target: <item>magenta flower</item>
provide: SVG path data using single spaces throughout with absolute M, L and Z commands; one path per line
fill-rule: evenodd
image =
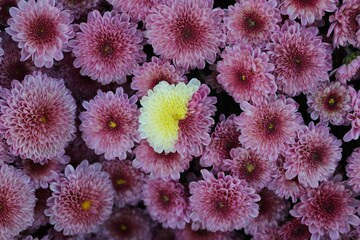
M 176 84 L 179 82 L 186 82 L 187 78 L 184 75 L 184 71 L 175 67 L 168 61 L 162 60 L 156 57 L 152 57 L 151 62 L 146 62 L 141 66 L 133 70 L 134 77 L 131 83 L 131 88 L 137 91 L 137 95 L 140 97 L 147 95 L 148 90 L 151 90 L 155 86 L 161 81 L 165 81 L 171 84 Z
M 308 189 L 307 193 L 301 196 L 301 202 L 297 203 L 290 212 L 291 215 L 297 218 L 301 218 L 301 223 L 307 225 L 311 234 L 311 239 L 315 240 L 319 240 L 320 237 L 328 233 L 332 240 L 339 239 L 340 237 L 340 233 L 346 233 L 350 231 L 350 225 L 357 227 L 360 223 L 360 219 L 356 214 L 355 206 L 359 205 L 352 196 L 352 192 L 346 188 L 341 182 L 325 181 L 318 188 L 312 189 Z
M 290 20 L 294 20 L 297 18 L 301 20 L 301 25 L 305 26 L 306 25 L 312 24 L 316 21 L 321 21 L 326 12 L 334 12 L 337 10 L 338 0 L 328 0 L 312 1 L 290 0 L 283 0 L 281 3 L 281 14 L 288 15 Z
M 0 132 L 4 133 L 5 138 L 10 146 L 11 153 L 24 159 L 30 158 L 35 162 L 43 163 L 48 159 L 65 154 L 64 149 L 70 141 L 74 139 L 76 130 L 75 123 L 75 115 L 76 107 L 75 102 L 68 89 L 65 88 L 63 80 L 51 78 L 39 72 L 33 75 L 27 75 L 22 83 L 14 80 L 11 91 L 8 97 L 1 101 L 1 114 L 0 121 L 2 126 Z
M 337 81 L 338 81 L 345 84 L 349 81 L 354 80 L 360 78 L 360 52 L 352 54 L 351 55 L 347 57 L 347 62 L 338 68 L 335 75 Z
M 279 9 L 277 8 L 278 2 L 275 0 L 253 0 L 249 1 L 239 0 L 234 5 L 230 5 L 224 18 L 224 23 L 227 29 L 227 41 L 230 45 L 243 42 L 255 46 L 262 46 L 269 41 L 272 34 L 280 30 L 279 25 L 281 21 L 281 17 Z
M 352 153 L 347 159 L 348 164 L 346 166 L 346 174 L 349 178 L 347 182 L 348 185 L 350 185 L 354 192 L 358 193 L 359 191 L 360 193 L 360 148 L 356 148 Z
M 308 112 L 311 113 L 311 117 L 314 121 L 320 117 L 320 121 L 327 124 L 329 122 L 334 125 L 344 125 L 344 123 L 348 123 L 347 118 L 348 113 L 352 110 L 351 105 L 351 98 L 350 93 L 347 87 L 338 82 L 333 82 L 325 84 L 320 84 L 317 89 L 309 93 L 307 97 L 307 103 L 309 107 Z
M 34 209 L 36 200 L 35 197 L 35 189 L 31 182 L 29 177 L 20 170 L 14 168 L 13 166 L 4 165 L 0 167 L 0 201 L 1 205 L 0 212 L 0 239 L 12 239 L 22 231 L 31 226 L 34 220 Z
M 217 231 L 215 232 L 204 229 L 193 230 L 189 224 L 184 227 L 186 228 L 180 230 L 176 230 L 175 235 L 175 239 L 178 240 L 184 239 L 189 240 L 233 240 L 231 232 L 227 232 Z
M 328 71 L 332 70 L 332 61 L 331 57 L 332 51 L 331 45 L 326 43 L 322 42 L 322 37 L 318 35 L 318 29 L 315 27 L 303 27 L 298 23 L 291 21 L 286 21 L 279 32 L 274 33 L 271 38 L 271 43 L 268 43 L 266 47 L 271 61 L 275 66 L 274 74 L 279 90 L 291 96 L 299 95 L 301 92 L 308 93 L 313 89 L 321 82 L 329 81 Z
M 19 1 L 20 0 L 2 0 L 0 3 L 0 26 L 7 26 L 7 20 L 11 17 L 9 11 L 10 8 L 12 7 L 16 7 Z
M 297 178 L 294 178 L 290 180 L 286 178 L 286 170 L 284 167 L 285 158 L 281 154 L 278 159 L 276 161 L 276 165 L 277 167 L 272 177 L 272 178 L 267 187 L 271 190 L 275 192 L 279 197 L 283 198 L 288 199 L 291 197 L 292 203 L 296 203 L 298 198 L 305 192 L 305 188 L 300 184 Z
M 195 68 L 204 69 L 206 61 L 211 64 L 215 62 L 216 56 L 220 52 L 219 48 L 224 46 L 226 37 L 223 31 L 222 19 L 223 15 L 223 11 L 219 8 L 213 9 L 213 0 L 182 0 L 176 1 L 166 0 L 163 4 L 159 4 L 152 8 L 149 14 L 146 18 L 146 28 L 145 35 L 148 39 L 149 44 L 154 48 L 154 53 L 166 59 L 172 59 L 176 66 L 187 69 L 193 69 Z
M 112 184 L 115 191 L 115 205 L 120 208 L 125 206 L 127 204 L 136 205 L 141 199 L 141 188 L 144 183 L 144 174 L 139 170 L 132 167 L 130 160 L 122 160 L 114 159 L 116 160 L 106 161 L 102 162 L 103 170 L 109 173 Z
M 80 23 L 80 31 L 76 33 L 76 39 L 72 40 L 69 44 L 73 49 L 73 53 L 76 58 L 73 65 L 77 68 L 81 68 L 80 74 L 88 76 L 104 85 L 112 82 L 116 82 L 120 84 L 126 82 L 126 76 L 132 74 L 133 69 L 137 67 L 139 62 L 145 60 L 142 43 L 143 39 L 142 33 L 137 28 L 137 24 L 130 22 L 129 16 L 125 14 L 119 14 L 115 11 L 109 12 L 104 12 L 103 17 L 97 9 L 88 14 L 87 23 Z
M 137 96 L 128 97 L 121 87 L 116 89 L 115 94 L 110 91 L 105 93 L 98 89 L 97 97 L 96 95 L 93 100 L 83 102 L 83 106 L 86 111 L 80 113 L 79 118 L 82 122 L 79 128 L 82 133 L 82 137 L 89 148 L 94 149 L 96 154 L 104 154 L 105 159 L 110 160 L 117 158 L 121 160 L 125 159 L 127 152 L 130 152 L 135 142 L 139 142 L 138 125 L 138 120 L 139 112 L 136 105 L 137 100 Z
M 260 207 L 259 211 L 259 215 L 250 222 L 245 228 L 245 233 L 251 234 L 253 235 L 260 230 L 264 229 L 270 226 L 275 227 L 284 220 L 288 213 L 289 204 L 283 199 L 278 197 L 275 193 L 265 188 L 258 192 L 261 199 L 259 203 L 258 203 Z M 292 238 L 283 238 L 290 240 Z
M 134 167 L 140 169 L 144 172 L 150 175 L 151 178 L 160 178 L 164 180 L 172 179 L 175 180 L 180 180 L 180 174 L 189 168 L 190 162 L 193 158 L 188 152 L 181 156 L 178 152 L 171 153 L 156 153 L 146 140 L 142 140 L 139 145 L 135 148 L 134 152 L 136 156 L 132 163 Z
M 196 182 L 191 182 L 189 186 L 191 195 L 190 198 L 190 205 L 192 212 L 190 216 L 193 221 L 199 221 L 208 231 L 231 231 L 235 229 L 240 229 L 247 225 L 251 220 L 258 216 L 259 212 L 259 205 L 256 203 L 260 200 L 260 196 L 256 194 L 254 189 L 248 186 L 246 182 L 230 175 L 226 176 L 223 172 L 219 173 L 216 180 L 213 174 L 204 169 L 200 171 L 204 180 L 200 180 Z
M 185 226 L 185 224 L 190 222 L 190 212 L 189 205 L 187 199 L 185 195 L 185 191 L 184 186 L 177 182 L 173 181 L 167 181 L 155 179 L 153 180 L 149 179 L 143 187 L 143 200 L 146 207 L 152 219 L 156 220 L 162 223 L 163 227 L 175 229 L 183 229 Z
M 142 210 L 138 208 L 122 208 L 115 211 L 107 221 L 102 226 L 100 230 L 98 239 L 117 240 L 152 240 L 151 218 Z
M 97 231 L 99 226 L 107 220 L 110 216 L 114 202 L 114 191 L 108 173 L 101 171 L 101 164 L 97 163 L 90 165 L 87 160 L 83 160 L 75 170 L 71 165 L 67 165 L 65 169 L 65 173 L 58 181 L 51 184 L 50 188 L 53 192 L 51 197 L 47 200 L 48 209 L 46 209 L 45 214 L 50 217 L 50 223 L 53 224 L 56 231 L 63 231 L 64 235 L 86 234 Z
M 297 178 L 300 183 L 305 187 L 309 186 L 313 188 L 318 187 L 319 182 L 326 180 L 333 174 L 341 158 L 342 149 L 341 148 L 342 142 L 335 137 L 334 135 L 330 134 L 330 128 L 319 123 L 316 125 L 312 122 L 308 126 L 304 126 L 297 133 L 297 140 L 287 152 L 287 156 L 285 160 L 284 167 L 286 170 L 285 176 L 289 179 Z
M 299 218 L 295 218 L 291 220 L 290 220 L 280 227 L 279 231 L 279 235 L 283 237 L 283 239 L 300 240 L 309 239 L 311 238 L 311 234 L 309 231 L 309 230 L 308 226 L 304 225 Z
M 230 159 L 230 150 L 235 148 L 240 147 L 239 137 L 240 135 L 240 130 L 238 130 L 234 120 L 236 115 L 232 114 L 226 120 L 225 115 L 220 115 L 219 123 L 216 126 L 214 131 L 211 135 L 211 140 L 210 144 L 206 147 L 204 152 L 200 159 L 200 163 L 203 167 L 207 167 L 212 166 L 216 169 L 222 169 L 223 161 L 226 159 Z
M 25 61 L 31 57 L 36 67 L 43 67 L 50 68 L 53 66 L 54 60 L 59 61 L 63 58 L 62 50 L 65 50 L 68 46 L 69 39 L 73 38 L 74 34 L 72 26 L 70 25 L 73 19 L 69 13 L 55 6 L 55 0 L 43 0 L 39 1 L 31 0 L 28 1 L 20 0 L 16 9 L 15 6 L 9 10 L 11 17 L 8 21 L 9 27 L 5 29 L 8 34 L 12 36 L 12 39 L 18 43 L 18 47 L 21 48 L 21 61 Z
M 267 96 L 274 95 L 277 89 L 274 77 L 271 73 L 274 69 L 274 65 L 270 63 L 268 55 L 259 48 L 253 48 L 248 45 L 241 44 L 243 45 L 237 45 L 225 48 L 221 56 L 223 60 L 218 62 L 217 67 L 218 74 L 217 79 L 218 81 L 229 95 L 233 97 L 236 102 L 241 103 L 241 101 L 250 101 L 258 104 L 262 103 Z
M 275 164 L 269 160 L 266 156 L 260 155 L 249 149 L 249 150 L 239 147 L 238 148 L 232 149 L 230 153 L 232 159 L 226 159 L 223 164 L 222 169 L 229 171 L 231 175 L 237 177 L 246 181 L 248 185 L 258 191 L 265 187 L 271 179 L 272 175 L 275 170 Z
M 89 11 L 93 10 L 98 5 L 100 1 L 98 0 L 75 0 L 77 1 L 71 0 L 57 0 L 57 2 L 63 6 L 65 10 L 67 10 L 77 19 L 78 19 L 82 16 L 86 15 Z
M 120 12 L 124 12 L 130 15 L 130 17 L 137 21 L 142 20 L 143 22 L 149 13 L 151 8 L 152 8 L 160 3 L 164 2 L 164 0 L 107 0 L 113 7 L 116 10 Z
M 239 105 L 244 112 L 235 120 L 241 132 L 239 139 L 242 145 L 246 148 L 250 148 L 260 154 L 268 156 L 270 160 L 277 160 L 278 154 L 284 151 L 288 145 L 294 142 L 296 135 L 296 131 L 303 122 L 301 115 L 297 112 L 298 104 L 293 99 L 285 97 L 281 95 L 279 96 L 266 99 L 260 106 L 252 105 L 244 101 Z
M 65 169 L 65 165 L 70 162 L 70 158 L 65 155 L 60 157 L 56 157 L 49 159 L 45 162 L 41 163 L 35 163 L 29 159 L 22 160 L 22 167 L 24 171 L 31 179 L 34 184 L 36 189 L 40 188 L 44 188 L 44 189 L 48 188 L 50 183 L 58 180 L 60 173 Z
M 334 33 L 333 38 L 333 43 L 334 47 L 353 45 L 356 48 L 360 48 L 360 24 L 358 21 L 360 13 L 360 0 L 344 0 L 341 5 L 334 14 L 329 17 L 329 21 L 332 23 L 328 30 L 328 37 L 332 32 Z

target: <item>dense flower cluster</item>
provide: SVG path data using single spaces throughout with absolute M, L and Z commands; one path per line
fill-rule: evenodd
M 11 240 L 243 240 L 360 240 L 360 0 L 76 0 L 0 0 L 0 239 Z

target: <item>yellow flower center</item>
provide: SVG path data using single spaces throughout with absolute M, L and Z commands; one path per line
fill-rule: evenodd
M 117 123 L 113 121 L 109 121 L 108 126 L 113 129 L 117 127 Z
M 335 99 L 334 98 L 330 98 L 328 102 L 330 105 L 334 105 L 335 103 Z
M 241 80 L 244 81 L 246 80 L 246 76 L 243 74 L 242 73 Z
M 162 198 L 164 202 L 168 202 L 169 201 L 169 197 L 165 195 L 163 195 Z
M 245 167 L 246 167 L 246 170 L 250 173 L 254 171 L 255 167 L 253 164 L 249 163 L 247 163 Z
M 274 124 L 273 123 L 269 123 L 268 126 L 269 129 L 273 129 L 274 128 Z
M 117 185 L 123 185 L 127 183 L 127 181 L 123 179 L 119 179 L 116 181 Z
M 45 116 L 41 116 L 40 119 L 41 124 L 42 123 L 46 123 L 47 122 L 47 118 Z
M 120 230 L 122 231 L 126 231 L 127 230 L 127 226 L 123 224 L 120 224 Z
M 91 205 L 91 201 L 89 200 L 87 200 L 82 203 L 81 204 L 81 208 L 86 211 L 88 211 L 90 209 Z

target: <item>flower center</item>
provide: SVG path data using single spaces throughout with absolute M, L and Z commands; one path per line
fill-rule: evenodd
M 123 231 L 127 231 L 127 229 L 128 229 L 126 225 L 122 224 L 120 224 L 120 230 Z
M 250 18 L 247 18 L 248 27 L 251 28 L 252 28 L 256 27 L 256 23 L 253 19 L 249 17 Z
M 223 209 L 225 206 L 223 202 L 219 202 L 218 204 L 218 208 L 221 209 Z
M 101 48 L 101 54 L 106 57 L 113 55 L 113 54 L 115 51 L 115 50 L 110 43 L 104 43 Z
M 45 116 L 41 116 L 40 118 L 40 122 L 44 124 L 47 122 L 47 118 Z
M 332 107 L 335 103 L 336 103 L 334 98 L 330 98 L 328 102 Z
M 113 129 L 117 127 L 117 123 L 114 121 L 110 120 L 108 123 L 109 128 Z
M 86 211 L 88 211 L 91 207 L 91 201 L 89 200 L 87 200 L 81 203 L 81 208 Z
M 119 179 L 116 181 L 117 185 L 123 185 L 127 183 L 127 181 L 123 179 Z
M 243 73 L 241 76 L 241 80 L 244 81 L 246 80 L 246 77 Z
M 170 200 L 168 196 L 164 195 L 162 195 L 162 199 L 164 203 L 165 202 L 166 203 L 170 201 L 168 200 Z
M 249 163 L 248 162 L 245 166 L 247 171 L 250 173 L 252 173 L 254 171 L 255 167 L 253 164 Z

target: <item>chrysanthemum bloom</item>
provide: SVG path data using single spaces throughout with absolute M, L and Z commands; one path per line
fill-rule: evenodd
M 29 177 L 20 170 L 14 168 L 13 166 L 4 165 L 0 167 L 0 206 L 1 204 L 0 213 L 0 239 L 12 239 L 22 231 L 28 228 L 34 222 L 35 193 L 35 189 L 31 182 Z
M 115 191 L 115 202 L 116 206 L 121 207 L 125 206 L 127 204 L 135 205 L 140 201 L 141 197 L 141 188 L 144 183 L 144 174 L 140 170 L 133 168 L 130 160 L 122 160 L 114 159 L 114 160 L 102 162 L 103 170 L 109 173 L 112 184 Z
M 321 84 L 313 91 L 311 91 L 307 97 L 307 103 L 309 107 L 308 112 L 311 113 L 311 117 L 314 121 L 320 117 L 320 121 L 325 123 L 329 122 L 334 125 L 342 125 L 347 122 L 347 114 L 352 110 L 351 105 L 351 98 L 350 93 L 347 87 L 343 85 L 339 82 L 333 82 L 325 84 Z
M 231 158 L 230 154 L 230 150 L 235 148 L 240 147 L 239 137 L 240 135 L 240 130 L 238 130 L 234 120 L 235 116 L 234 114 L 230 115 L 226 120 L 225 115 L 221 114 L 219 119 L 219 123 L 216 126 L 214 131 L 211 135 L 211 140 L 210 144 L 206 147 L 204 152 L 200 159 L 200 163 L 203 167 L 207 167 L 212 166 L 216 169 L 222 169 L 223 161 Z
M 285 176 L 289 179 L 297 177 L 300 183 L 305 187 L 318 187 L 319 181 L 327 180 L 332 175 L 341 159 L 342 148 L 341 150 L 342 142 L 330 133 L 330 128 L 320 123 L 315 126 L 313 122 L 310 122 L 309 127 L 304 126 L 297 133 L 297 140 L 286 153 L 287 154 L 284 166 L 286 170 Z
M 186 227 L 185 228 L 180 230 L 176 230 L 175 235 L 175 240 L 225 240 L 229 240 L 233 239 L 231 233 L 232 232 L 226 232 L 218 231 L 214 232 L 203 229 L 193 230 L 190 225 L 186 225 Z
M 69 44 L 73 49 L 73 53 L 76 58 L 73 65 L 77 68 L 81 68 L 80 73 L 87 76 L 91 77 L 91 79 L 96 80 L 104 85 L 112 82 L 116 82 L 120 84 L 126 82 L 126 76 L 132 74 L 133 70 L 137 67 L 139 62 L 145 60 L 142 43 L 143 39 L 142 33 L 137 28 L 137 24 L 130 22 L 129 16 L 124 13 L 119 15 L 116 11 L 106 12 L 102 17 L 98 10 L 94 10 L 88 14 L 87 23 L 80 23 L 80 31 L 76 33 L 76 39 L 72 40 Z
M 78 19 L 79 18 L 84 15 L 85 15 L 92 10 L 95 9 L 99 2 L 99 0 L 75 0 L 77 1 L 71 0 L 57 0 L 58 3 L 62 4 L 65 10 L 69 10 L 74 17 Z
M 185 226 L 185 224 L 190 222 L 190 210 L 187 198 L 186 199 L 184 186 L 179 183 L 172 180 L 171 181 L 167 181 L 156 179 L 148 179 L 147 183 L 143 187 L 143 200 L 146 207 L 152 219 L 156 220 L 162 223 L 163 227 L 175 229 L 183 229 Z
M 279 90 L 291 96 L 299 95 L 302 92 L 306 93 L 310 91 L 321 82 L 329 81 L 328 71 L 332 70 L 332 49 L 331 45 L 322 41 L 322 37 L 318 35 L 318 28 L 314 27 L 303 27 L 298 23 L 287 20 L 281 28 L 281 31 L 274 33 L 271 38 L 272 41 L 266 45 L 271 62 L 275 65 L 274 74 Z
M 244 42 L 254 46 L 261 46 L 268 42 L 272 34 L 280 29 L 279 25 L 281 22 L 281 17 L 279 9 L 277 8 L 278 2 L 275 0 L 253 0 L 247 1 L 243 0 L 239 0 L 234 5 L 229 7 L 224 18 L 224 23 L 227 29 L 227 42 L 231 44 Z
M 16 7 L 19 1 L 20 0 L 2 0 L 0 3 L 0 25 L 3 26 L 7 26 L 7 20 L 11 17 L 9 11 L 10 8 L 12 7 Z
M 217 54 L 220 53 L 219 47 L 224 47 L 226 37 L 223 31 L 223 26 L 222 22 L 223 14 L 223 10 L 219 8 L 213 9 L 213 0 L 180 0 L 176 1 L 168 0 L 164 0 L 164 4 L 159 4 L 153 7 L 146 18 L 146 28 L 145 35 L 148 39 L 149 44 L 154 48 L 154 53 L 166 59 L 172 59 L 176 66 L 186 69 L 193 69 L 195 68 L 204 69 L 206 62 L 211 64 L 215 62 Z
M 278 197 L 275 193 L 265 188 L 258 192 L 261 199 L 259 203 L 258 203 L 260 207 L 259 211 L 259 215 L 248 224 L 245 228 L 245 233 L 253 235 L 260 230 L 270 226 L 277 226 L 279 222 L 282 222 L 288 214 L 289 204 L 283 199 Z M 283 238 L 290 240 L 292 238 Z
M 239 147 L 230 151 L 230 159 L 226 159 L 223 163 L 222 170 L 229 171 L 232 176 L 235 176 L 246 181 L 248 185 L 258 191 L 265 187 L 271 179 L 272 175 L 275 170 L 275 166 L 274 162 L 270 161 L 265 155 L 261 155 L 257 153 L 252 150 Z
M 188 152 L 181 156 L 178 152 L 170 153 L 156 153 L 146 140 L 142 140 L 139 145 L 135 148 L 134 152 L 136 156 L 132 163 L 135 168 L 139 168 L 144 172 L 150 175 L 151 178 L 160 178 L 164 180 L 171 179 L 169 178 L 176 180 L 180 179 L 180 174 L 189 168 L 190 162 L 193 158 Z
M 204 180 L 189 183 L 190 194 L 190 205 L 192 212 L 190 216 L 193 221 L 199 221 L 208 231 L 231 231 L 235 229 L 241 229 L 259 214 L 259 206 L 257 203 L 260 199 L 260 197 L 253 188 L 249 187 L 245 181 L 229 175 L 227 177 L 222 171 L 217 175 L 217 179 L 207 170 L 200 170 Z
M 351 54 L 345 58 L 344 64 L 337 69 L 335 74 L 336 80 L 340 82 L 345 84 L 349 81 L 354 80 L 360 78 L 360 52 L 356 52 Z
M 357 48 L 360 48 L 360 44 L 359 31 L 360 24 L 358 19 L 360 14 L 360 0 L 344 0 L 341 5 L 334 14 L 329 17 L 331 24 L 328 31 L 328 37 L 332 32 L 334 33 L 333 38 L 333 43 L 334 47 L 344 46 L 348 46 L 350 44 Z
M 280 236 L 284 237 L 283 238 L 283 239 L 300 240 L 309 239 L 311 238 L 311 234 L 309 231 L 309 227 L 301 223 L 301 219 L 297 218 L 293 218 L 295 219 L 290 220 L 280 227 L 279 232 Z
M 164 81 L 155 86 L 153 90 L 148 90 L 148 96 L 144 96 L 141 101 L 142 108 L 140 109 L 141 113 L 139 119 L 140 125 L 139 130 L 142 139 L 147 139 L 151 147 L 158 153 L 167 153 L 176 151 L 183 155 L 187 152 L 195 156 L 200 156 L 203 151 L 203 146 L 210 144 L 210 138 L 209 134 L 211 125 L 215 122 L 212 118 L 216 109 L 214 105 L 216 102 L 216 97 L 208 97 L 210 90 L 206 85 L 202 84 L 196 79 L 193 79 L 187 84 L 181 82 L 176 85 L 171 85 Z
M 37 230 L 40 226 L 44 226 L 48 224 L 49 222 L 49 218 L 45 215 L 44 211 L 46 210 L 47 206 L 47 199 L 51 197 L 51 191 L 49 188 L 45 189 L 40 188 L 35 191 L 36 203 L 34 210 L 34 221 L 31 227 L 30 226 L 30 230 Z
M 255 233 L 252 239 L 253 240 L 284 240 L 284 239 L 279 233 L 279 228 L 274 226 L 274 227 L 269 226 L 263 229 L 259 229 L 259 231 Z
M 270 160 L 277 160 L 278 154 L 285 150 L 288 145 L 294 142 L 296 135 L 296 131 L 303 122 L 301 115 L 297 112 L 298 104 L 293 99 L 285 97 L 281 95 L 280 96 L 268 98 L 260 105 L 252 105 L 244 101 L 239 105 L 244 112 L 235 120 L 241 132 L 239 139 L 242 145 L 246 148 L 254 150 L 260 154 L 268 156 Z
M 99 239 L 116 240 L 138 240 L 152 240 L 152 235 L 151 220 L 149 216 L 142 210 L 138 208 L 122 208 L 115 211 L 107 221 L 102 226 L 99 234 L 102 238 Z
M 346 166 L 346 174 L 349 178 L 347 182 L 347 184 L 351 186 L 354 192 L 360 192 L 360 148 L 356 148 L 352 153 L 347 159 L 348 164 Z
M 1 87 L 10 88 L 12 80 L 17 79 L 15 80 L 22 81 L 26 75 L 31 74 L 35 70 L 35 66 L 33 64 L 30 60 L 22 61 L 20 60 L 21 56 L 20 50 L 17 45 L 17 43 L 12 40 L 9 35 L 4 32 L 0 34 L 3 40 L 0 45 L 0 49 L 2 45 L 4 49 L 4 54 L 0 66 L 0 83 Z
M 6 143 L 5 139 L 1 139 L 0 142 L 0 166 L 6 164 L 10 163 L 14 161 L 14 156 L 10 153 L 9 148 L 9 147 Z
M 351 123 L 351 129 L 344 135 L 343 139 L 346 143 L 352 140 L 356 140 L 359 138 L 360 134 L 360 91 L 356 91 L 352 86 L 348 86 L 349 91 L 351 96 L 351 103 L 353 111 L 353 112 L 348 114 L 347 118 Z
M 87 110 L 80 113 L 79 118 L 82 122 L 79 128 L 82 132 L 82 136 L 88 147 L 95 150 L 95 153 L 99 155 L 104 154 L 105 159 L 110 160 L 117 158 L 121 160 L 126 159 L 126 153 L 131 151 L 131 149 L 134 145 L 134 141 L 139 142 L 138 125 L 138 120 L 139 112 L 136 105 L 137 100 L 137 96 L 128 97 L 121 87 L 117 88 L 115 94 L 111 91 L 105 93 L 99 90 L 96 97 L 89 101 L 83 101 L 83 107 Z
M 331 240 L 339 239 L 339 233 L 346 233 L 350 231 L 350 225 L 357 227 L 360 223 L 360 219 L 356 214 L 355 208 L 358 204 L 353 196 L 351 191 L 345 188 L 343 184 L 339 182 L 329 181 L 324 181 L 318 188 L 312 189 L 308 189 L 307 193 L 301 196 L 301 202 L 297 203 L 290 212 L 291 215 L 297 218 L 301 218 L 301 223 L 307 225 L 312 236 L 311 237 L 312 240 L 319 240 L 321 236 L 329 233 Z
M 274 77 L 270 72 L 274 71 L 274 66 L 269 60 L 267 53 L 261 51 L 259 47 L 253 48 L 248 45 L 241 44 L 243 45 L 237 45 L 225 48 L 221 56 L 223 60 L 218 62 L 217 67 L 218 74 L 217 79 L 227 93 L 234 98 L 235 101 L 239 103 L 242 101 L 250 101 L 259 104 L 263 102 L 265 97 L 270 95 L 274 95 L 277 89 Z
M 168 61 L 162 60 L 156 57 L 152 57 L 151 62 L 147 62 L 133 71 L 134 76 L 131 83 L 131 88 L 137 91 L 137 95 L 140 97 L 145 96 L 149 90 L 153 89 L 160 81 L 165 81 L 171 84 L 176 84 L 179 82 L 185 82 L 187 78 L 183 75 L 184 71 L 175 67 Z
M 120 12 L 125 12 L 130 15 L 130 17 L 137 21 L 141 20 L 144 21 L 150 10 L 152 8 L 158 4 L 164 2 L 164 0 L 107 0 L 113 7 L 116 10 Z
M 1 101 L 1 114 L 0 121 L 2 126 L 0 132 L 4 133 L 5 138 L 10 146 L 10 150 L 15 156 L 19 155 L 24 159 L 30 158 L 35 162 L 46 162 L 46 160 L 64 154 L 64 149 L 67 145 L 75 136 L 74 134 L 76 130 L 75 123 L 75 115 L 76 107 L 75 102 L 69 90 L 65 88 L 63 80 L 51 78 L 39 72 L 33 75 L 27 75 L 21 84 L 19 81 L 13 81 L 11 92 L 7 98 Z
M 272 179 L 269 183 L 267 187 L 271 190 L 275 192 L 279 197 L 283 198 L 288 199 L 291 197 L 293 203 L 296 203 L 298 198 L 305 192 L 305 188 L 300 184 L 297 178 L 294 178 L 290 180 L 286 178 L 286 170 L 284 167 L 285 157 L 281 155 L 280 155 L 278 159 L 276 161 L 276 169 L 273 174 Z
M 63 58 L 62 50 L 66 50 L 68 42 L 74 35 L 73 29 L 71 25 L 73 18 L 67 11 L 63 11 L 61 8 L 55 7 L 55 0 L 43 0 L 39 1 L 31 0 L 28 1 L 20 0 L 17 8 L 11 8 L 10 13 L 11 17 L 8 21 L 9 27 L 5 29 L 8 34 L 12 36 L 12 39 L 18 43 L 19 48 L 21 48 L 21 61 L 25 61 L 31 57 L 36 67 L 45 67 L 50 68 L 53 66 L 54 60 L 59 61 Z
M 65 169 L 65 174 L 56 182 L 51 183 L 50 188 L 53 192 L 51 197 L 48 199 L 47 204 L 49 208 L 45 210 L 45 215 L 50 216 L 50 223 L 53 224 L 56 231 L 63 231 L 64 235 L 86 234 L 97 231 L 99 226 L 107 220 L 110 216 L 114 202 L 114 192 L 110 178 L 108 173 L 101 171 L 102 167 L 100 163 L 89 165 L 88 160 L 83 160 L 75 170 L 71 165 L 67 165 Z
M 337 10 L 338 0 L 330 0 L 310 1 L 288 0 L 283 0 L 281 3 L 281 9 L 280 7 L 281 14 L 289 16 L 289 19 L 294 20 L 297 18 L 301 20 L 301 25 L 305 26 L 306 25 L 314 23 L 316 21 L 320 21 L 325 14 L 325 12 L 334 12 Z
M 64 169 L 66 164 L 70 163 L 70 157 L 64 155 L 60 157 L 55 157 L 47 160 L 47 162 L 35 163 L 31 159 L 26 159 L 22 160 L 22 166 L 24 171 L 31 179 L 34 183 L 36 189 L 41 188 L 48 188 L 49 184 L 54 181 L 58 180 L 60 174 Z

